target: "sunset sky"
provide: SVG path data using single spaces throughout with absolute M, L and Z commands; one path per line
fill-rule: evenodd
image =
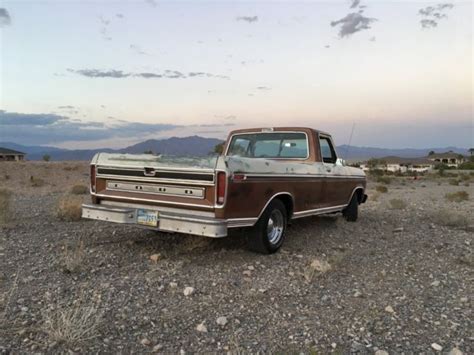
M 474 147 L 473 88 L 473 2 L 391 1 L 214 1 L 24 1 L 0 1 L 0 141 L 32 145 L 50 145 L 71 148 L 121 147 L 151 138 L 194 135 L 222 138 L 232 129 L 260 126 L 307 126 L 328 131 L 333 134 L 338 144 L 347 143 L 354 124 L 353 145 L 394 148 L 413 147 Z

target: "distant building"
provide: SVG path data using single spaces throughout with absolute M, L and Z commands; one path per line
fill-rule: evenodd
M 426 157 L 427 159 L 436 163 L 441 163 L 446 165 L 450 167 L 457 167 L 461 164 L 466 161 L 465 157 L 462 155 L 451 151 L 449 152 L 441 153 L 437 153 L 431 154 Z
M 368 162 L 361 163 L 361 168 L 365 171 L 372 169 L 394 172 L 404 173 L 409 171 L 424 172 L 428 172 L 432 170 L 437 163 L 425 158 L 404 158 L 393 156 L 387 156 L 375 160 L 376 164 L 375 166 L 369 166 Z
M 5 148 L 0 147 L 0 161 L 20 161 L 24 160 L 26 153 L 21 152 Z

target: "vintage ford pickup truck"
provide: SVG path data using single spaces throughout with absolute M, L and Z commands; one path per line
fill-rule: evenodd
M 92 160 L 90 167 L 90 190 L 93 203 L 82 205 L 82 217 L 91 219 L 139 225 L 161 231 L 184 233 L 217 238 L 227 236 L 229 228 L 250 227 L 247 234 L 249 249 L 263 253 L 272 253 L 278 250 L 283 243 L 288 222 L 293 219 L 315 215 L 341 212 L 347 221 L 355 221 L 358 216 L 358 205 L 365 202 L 366 179 L 362 170 L 346 166 L 337 156 L 331 135 L 309 128 L 285 127 L 236 130 L 230 133 L 221 155 L 197 159 L 169 157 L 147 154 L 139 155 L 98 153 Z

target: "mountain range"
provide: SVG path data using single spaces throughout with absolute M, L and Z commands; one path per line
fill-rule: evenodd
M 121 153 L 130 153 L 134 154 L 148 152 L 170 155 L 201 156 L 205 156 L 212 152 L 217 144 L 221 143 L 222 140 L 197 136 L 191 136 L 187 137 L 174 137 L 158 140 L 152 139 L 120 149 L 113 149 L 107 148 L 86 150 L 82 149 L 73 150 L 47 146 L 27 146 L 9 142 L 0 142 L 0 147 L 16 150 L 26 153 L 28 160 L 41 160 L 46 153 L 53 161 L 74 160 L 89 160 L 98 152 Z M 439 152 L 443 152 L 452 151 L 459 154 L 468 155 L 468 149 L 453 147 L 416 149 L 412 148 L 397 149 L 351 146 L 345 145 L 341 145 L 336 147 L 339 156 L 350 161 L 363 160 L 371 158 L 379 158 L 389 156 L 395 156 L 409 158 L 426 156 L 430 151 Z

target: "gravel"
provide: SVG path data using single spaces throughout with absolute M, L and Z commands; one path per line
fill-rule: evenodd
M 291 222 L 284 248 L 270 257 L 251 253 L 245 249 L 245 231 L 236 231 L 228 238 L 215 240 L 186 235 L 158 233 L 153 231 L 92 221 L 64 222 L 57 219 L 54 213 L 57 201 L 71 186 L 51 175 L 48 186 L 36 190 L 29 188 L 13 195 L 13 219 L 9 226 L 0 227 L 0 353 L 101 352 L 147 352 L 170 353 L 218 352 L 343 353 L 448 353 L 457 355 L 474 353 L 472 329 L 473 239 L 472 226 L 445 226 L 432 214 L 446 208 L 472 219 L 474 187 L 438 185 L 438 181 L 406 180 L 389 184 L 389 191 L 374 200 L 373 184 L 369 183 L 369 201 L 362 205 L 357 223 L 349 223 L 337 216 L 314 217 Z M 71 336 L 52 337 L 51 327 L 65 320 L 72 322 Z M 459 190 L 469 191 L 470 199 L 459 203 L 445 201 L 444 194 Z M 389 200 L 399 197 L 407 202 L 406 209 L 389 209 Z M 71 179 L 76 183 L 86 179 L 79 169 L 67 172 L 82 177 Z M 76 257 L 74 271 L 66 269 L 65 262 Z M 87 339 L 71 337 L 87 333 Z

